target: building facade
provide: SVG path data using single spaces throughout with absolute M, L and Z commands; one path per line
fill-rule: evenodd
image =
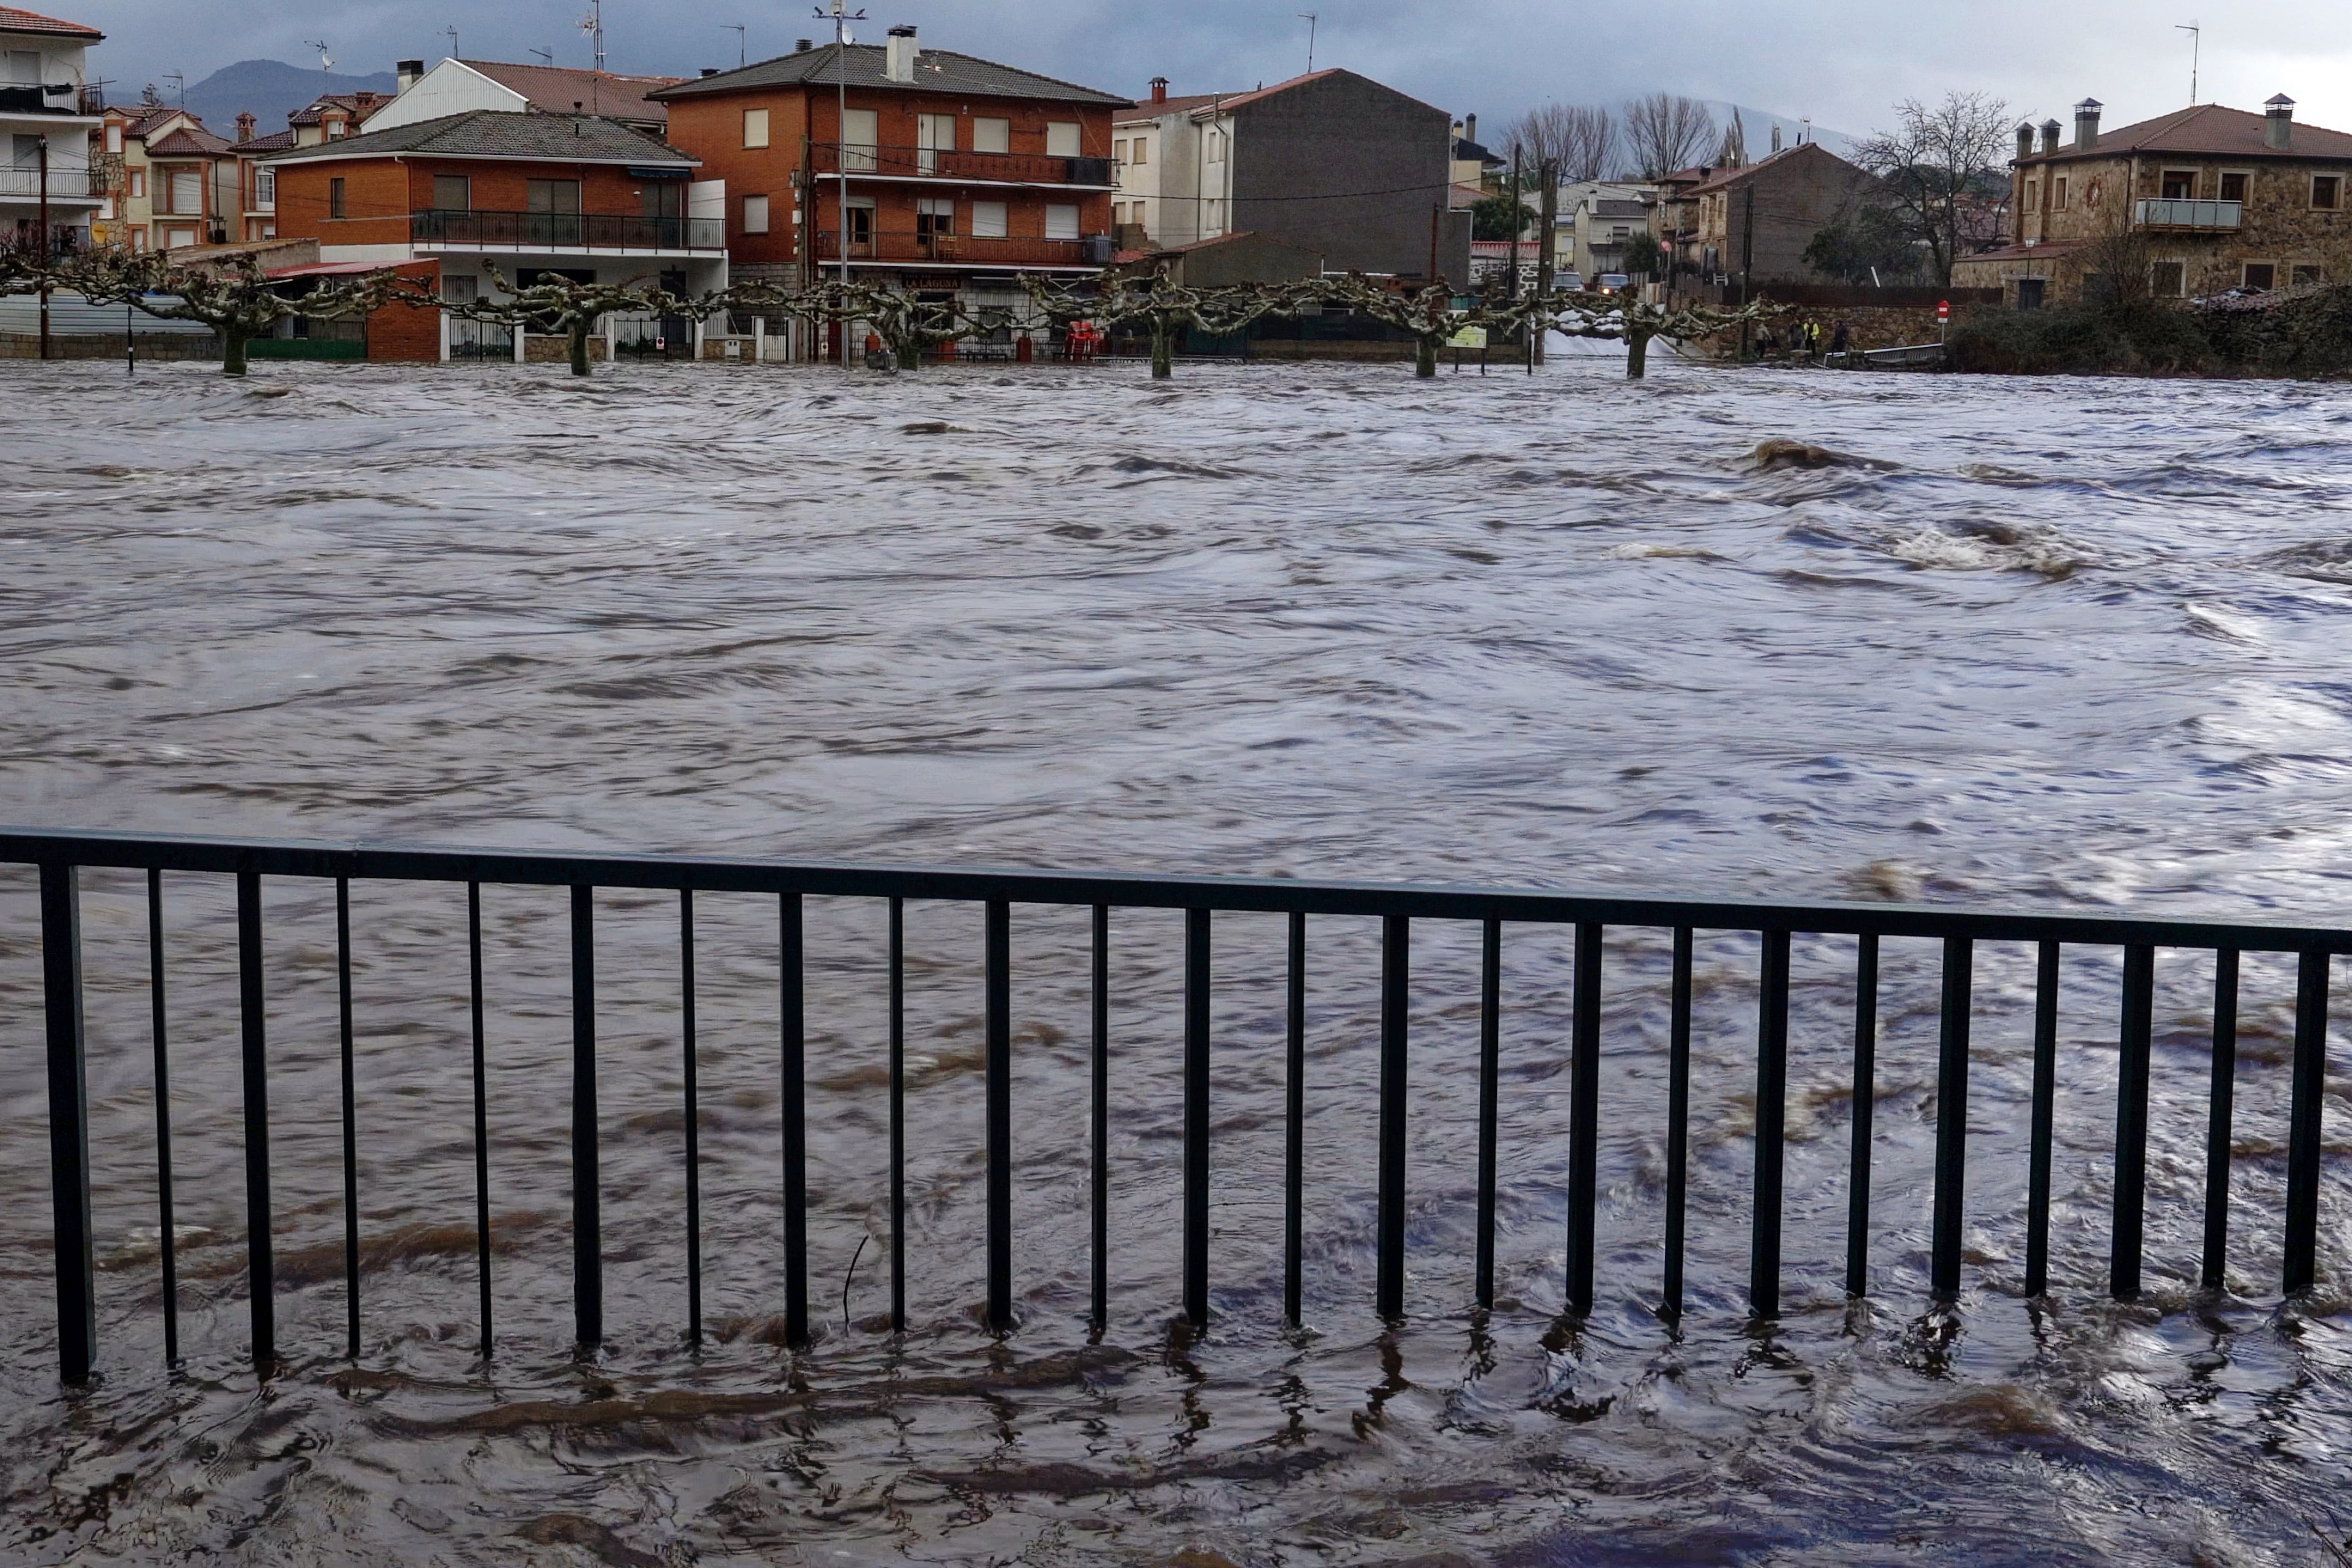
M 423 59 L 396 61 L 397 93 L 367 117 L 367 129 L 377 131 L 479 110 L 507 112 L 583 113 L 614 121 L 657 136 L 667 133 L 667 106 L 646 96 L 682 79 L 446 58 L 426 69 Z
M 1957 261 L 1954 286 L 2001 288 L 2008 303 L 2025 308 L 2080 299 L 2086 278 L 2114 265 L 2147 268 L 2147 286 L 2160 298 L 2190 298 L 2240 289 L 2257 290 L 2344 279 L 2352 264 L 2352 135 L 2294 122 L 2293 101 L 2281 94 L 2260 115 L 2218 105 L 2200 105 L 2111 132 L 2100 131 L 2101 105 L 2093 99 L 2077 105 L 2073 142 L 2063 143 L 2057 121 L 2019 126 L 2010 204 L 2016 244 Z
M 728 281 L 723 184 L 698 180 L 693 157 L 633 127 L 596 117 L 476 110 L 264 154 L 261 163 L 274 174 L 277 237 L 317 239 L 320 268 L 330 271 L 394 266 L 453 302 L 497 296 L 499 277 L 520 288 L 549 272 L 581 282 L 652 282 L 683 296 L 723 289 Z M 394 307 L 370 322 L 369 357 L 401 359 L 557 356 L 556 340 L 533 352 L 528 341 L 453 317 Z M 669 358 L 700 353 L 700 327 L 682 321 L 607 321 L 598 333 L 602 353 L 657 352 Z
M 1145 100 L 1114 115 L 1113 151 L 1118 186 L 1112 210 L 1118 249 L 1125 252 L 1196 244 L 1207 230 L 1201 162 L 1204 143 L 1192 118 L 1196 111 L 1215 115 L 1218 106 L 1239 93 L 1171 95 L 1168 78 L 1153 78 Z
M 84 51 L 105 36 L 93 27 L 0 5 L 0 135 L 5 135 L 7 162 L 0 167 L 0 244 L 30 247 L 36 243 L 45 214 L 51 250 L 70 253 L 92 243 L 92 220 L 103 205 L 108 174 L 102 154 L 93 159 L 92 135 L 103 128 L 97 94 L 89 88 Z
M 1850 218 L 1865 205 L 1885 200 L 1885 184 L 1868 172 L 1828 152 L 1817 142 L 1805 142 L 1749 163 L 1718 168 L 1677 194 L 1677 210 L 1689 214 L 1690 226 L 1678 243 L 1685 253 L 1675 260 L 1717 282 L 1819 282 L 1826 280 L 1804 258 L 1818 232 Z
M 179 249 L 228 241 L 241 234 L 242 170 L 236 148 L 184 110 L 145 106 L 106 110 L 100 133 L 106 155 L 99 166 L 110 183 L 93 237 L 99 243 L 123 247 L 136 252 Z

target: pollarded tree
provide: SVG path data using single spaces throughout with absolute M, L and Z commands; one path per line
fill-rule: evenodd
M 1482 301 L 1466 310 L 1455 310 L 1452 289 L 1442 281 L 1410 290 L 1383 286 L 1356 273 L 1322 280 L 1304 288 L 1325 304 L 1337 303 L 1411 335 L 1416 345 L 1416 377 L 1426 378 L 1436 375 L 1437 351 L 1465 328 L 1487 327 L 1513 318 L 1507 312 L 1499 313 Z
M 1627 378 L 1645 377 L 1647 348 L 1653 340 L 1662 338 L 1674 342 L 1696 342 L 1784 313 L 1788 307 L 1760 300 L 1735 309 L 1694 306 L 1671 308 L 1641 300 L 1631 295 L 1570 291 L 1536 301 L 1530 312 L 1536 330 L 1559 331 L 1567 336 L 1624 342 L 1627 345 Z
M 571 374 L 583 377 L 592 374 L 587 344 L 597 321 L 608 313 L 686 315 L 706 302 L 715 310 L 721 296 L 708 296 L 704 301 L 688 300 L 635 280 L 628 283 L 584 283 L 544 271 L 533 282 L 516 288 L 494 264 L 484 264 L 498 296 L 460 301 L 446 300 L 412 287 L 403 292 L 403 302 L 421 308 L 442 309 L 465 319 L 567 337 Z
M 223 338 L 223 374 L 237 377 L 247 374 L 247 344 L 251 339 L 269 336 L 279 321 L 297 317 L 326 321 L 364 316 L 400 298 L 401 284 L 390 269 L 335 282 L 314 282 L 308 292 L 290 295 L 288 283 L 271 281 L 252 255 L 241 255 L 217 262 L 175 264 L 167 252 L 133 253 L 108 248 L 74 258 L 54 270 L 52 287 L 78 293 L 93 304 L 129 304 L 155 318 L 199 321 Z
M 1092 292 L 1077 292 L 1044 279 L 1025 276 L 1023 282 L 1040 314 L 1049 321 L 1091 321 L 1107 326 L 1140 321 L 1151 336 L 1151 377 L 1170 378 L 1176 347 L 1192 328 L 1216 337 L 1239 333 L 1265 315 L 1296 313 L 1300 300 L 1294 285 L 1244 284 L 1196 289 L 1176 285 L 1164 264 L 1149 277 L 1107 270 L 1087 286 Z

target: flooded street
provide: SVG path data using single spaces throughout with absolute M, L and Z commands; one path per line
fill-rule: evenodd
M 281 1376 L 258 1387 L 248 1362 L 233 890 L 222 878 L 165 878 L 183 1367 L 163 1355 L 144 879 L 86 872 L 83 892 L 103 1380 L 59 1393 L 34 878 L 0 867 L 0 1555 L 23 1563 L 2260 1563 L 2313 1561 L 2310 1526 L 2352 1536 L 2352 1079 L 2330 1078 L 2318 1291 L 2279 1300 L 2291 961 L 2248 954 L 2242 980 L 2229 1291 L 2198 1291 L 2212 974 L 2210 958 L 2159 952 L 2146 1300 L 2105 1300 L 2120 953 L 2070 949 L 2063 999 L 2051 1303 L 2021 1295 L 2033 953 L 1979 949 L 1968 1169 L 1967 1290 L 1931 1318 L 1926 1269 L 1934 1134 L 1937 950 L 1885 943 L 1878 1058 L 1872 1298 L 1843 1292 L 1854 942 L 1796 938 L 1783 1311 L 1749 1325 L 1745 1289 L 1759 944 L 1700 933 L 1692 1152 L 1690 1308 L 1678 1333 L 1657 1312 L 1664 1207 L 1667 936 L 1612 930 L 1604 962 L 1599 1305 L 1562 1322 L 1572 938 L 1514 927 L 1504 948 L 1501 1294 L 1471 1312 L 1479 933 L 1426 921 L 1415 930 L 1409 1311 L 1392 1332 L 1372 1314 L 1377 922 L 1311 923 L 1305 1307 L 1282 1327 L 1282 923 L 1221 914 L 1216 928 L 1213 1321 L 1197 1342 L 1174 1331 L 1178 1261 L 1181 919 L 1121 913 L 1112 928 L 1111 1327 L 1089 1339 L 1086 911 L 1013 914 L 1019 1327 L 983 1331 L 980 921 L 968 908 L 908 907 L 909 1317 L 889 1333 L 884 1099 L 886 910 L 870 900 L 808 905 L 811 1288 L 822 1337 L 781 1349 L 776 911 L 772 899 L 697 899 L 707 1343 L 687 1344 L 677 908 L 674 898 L 607 892 L 597 901 L 608 1340 L 573 1359 L 567 1230 L 569 906 L 560 889 L 484 889 L 497 1355 L 478 1356 L 464 889 L 352 889 L 363 1281 L 362 1355 L 345 1357 L 331 885 L 267 884 Z M 0 823 L 189 834 L 1441 882 L 2344 921 L 2352 906 L 2352 396 L 2339 386 L 2006 379 L 1657 367 L 1642 384 L 1601 355 L 1417 384 L 1406 365 L 628 370 L 0 366 Z M 1766 469 L 1772 439 L 1844 455 L 1830 467 Z

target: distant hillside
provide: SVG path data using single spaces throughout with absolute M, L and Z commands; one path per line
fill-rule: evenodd
M 236 114 L 250 110 L 257 118 L 260 135 L 285 130 L 288 115 L 306 106 L 323 91 L 344 93 L 368 89 L 390 94 L 396 83 L 389 71 L 367 75 L 322 74 L 319 69 L 268 59 L 250 59 L 226 67 L 186 89 L 184 106 L 215 133 L 234 139 Z M 136 102 L 139 89 L 125 84 L 112 89 L 111 101 Z M 171 88 L 158 85 L 166 103 L 180 101 Z

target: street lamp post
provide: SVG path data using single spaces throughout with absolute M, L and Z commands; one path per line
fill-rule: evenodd
M 36 237 L 37 259 L 41 269 L 41 281 L 38 292 L 39 323 L 39 358 L 45 362 L 51 357 L 51 321 L 47 275 L 52 260 L 48 205 L 48 137 L 42 135 L 37 139 L 39 190 Z
M 846 138 L 846 55 L 848 21 L 865 19 L 866 12 L 847 13 L 845 0 L 831 0 L 830 10 L 819 9 L 815 14 L 821 18 L 830 16 L 835 24 L 836 38 L 835 57 L 837 94 L 836 151 L 837 216 L 841 280 L 845 289 L 851 279 L 847 212 L 848 154 Z M 853 368 L 848 339 L 850 322 L 842 321 L 842 362 L 845 371 Z

